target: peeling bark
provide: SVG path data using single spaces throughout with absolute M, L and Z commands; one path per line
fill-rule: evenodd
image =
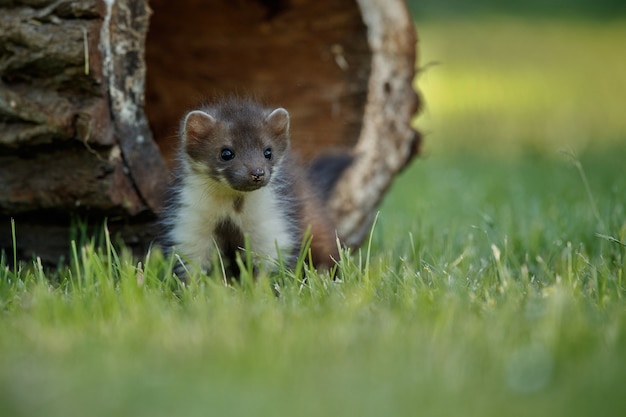
M 411 121 L 419 108 L 419 99 L 412 87 L 415 70 L 416 39 L 412 20 L 404 2 L 383 0 L 358 0 L 368 31 L 368 40 L 372 53 L 372 66 L 362 128 L 358 142 L 354 149 L 355 162 L 342 176 L 331 197 L 330 210 L 338 229 L 338 234 L 350 246 L 358 246 L 366 236 L 375 217 L 376 209 L 396 174 L 409 163 L 419 151 L 421 136 L 411 127 Z

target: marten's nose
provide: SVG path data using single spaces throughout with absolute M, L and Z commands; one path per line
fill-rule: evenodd
M 251 180 L 254 182 L 258 182 L 263 181 L 265 173 L 263 169 L 257 168 L 252 170 L 251 169 L 250 174 Z

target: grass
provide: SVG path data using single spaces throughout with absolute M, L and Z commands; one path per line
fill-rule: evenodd
M 461 415 L 471 416 L 622 415 L 626 409 L 623 387 L 626 380 L 626 245 L 626 135 L 620 113 L 626 61 L 618 38 L 626 32 L 618 22 L 602 27 L 592 24 L 488 20 L 470 23 L 455 21 L 420 24 L 422 63 L 440 60 L 417 80 L 429 106 L 416 123 L 427 132 L 425 155 L 397 179 L 384 203 L 369 246 L 346 257 L 341 264 L 341 283 L 313 272 L 307 286 L 285 273 L 227 288 L 216 278 L 204 277 L 184 289 L 166 278 L 169 266 L 156 251 L 139 260 L 109 245 L 77 244 L 69 268 L 53 274 L 34 262 L 9 269 L 6 254 L 0 263 L 0 416 L 36 416 L 296 415 L 300 416 Z M 271 286 L 276 283 L 281 288 L 278 298 Z

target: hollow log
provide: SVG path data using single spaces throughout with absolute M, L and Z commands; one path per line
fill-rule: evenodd
M 72 220 L 85 219 L 100 226 L 103 220 L 131 246 L 141 250 L 151 243 L 173 159 L 178 123 L 185 111 L 215 97 L 234 94 L 254 97 L 267 104 L 290 110 L 293 147 L 305 160 L 325 152 L 348 151 L 356 160 L 342 175 L 327 206 L 336 223 L 339 237 L 351 246 L 360 244 L 370 226 L 376 209 L 395 175 L 419 152 L 420 138 L 410 124 L 420 105 L 413 87 L 416 44 L 414 25 L 403 0 L 181 0 L 174 2 L 163 0 L 0 0 L 0 247 L 11 252 L 10 217 L 16 220 L 19 255 L 26 258 L 35 254 L 51 261 L 68 252 Z

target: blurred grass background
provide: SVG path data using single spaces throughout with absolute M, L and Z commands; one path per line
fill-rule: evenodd
M 551 0 L 544 2 L 506 2 L 482 1 L 467 3 L 459 1 L 430 2 L 411 2 L 417 23 L 421 72 L 416 83 L 424 95 L 426 107 L 417 124 L 433 138 L 426 138 L 426 150 L 474 150 L 479 153 L 495 151 L 509 154 L 521 151 L 591 150 L 623 143 L 626 137 L 626 123 L 623 94 L 626 90 L 626 10 L 626 2 L 605 1 L 592 2 Z
M 409 1 L 418 31 L 419 71 L 415 84 L 424 99 L 424 108 L 415 120 L 416 127 L 424 133 L 423 154 L 400 178 L 389 198 L 383 208 L 400 204 L 407 212 L 414 212 L 413 223 L 423 224 L 424 217 L 448 230 L 452 224 L 474 225 L 497 214 L 504 216 L 509 234 L 528 234 L 528 207 L 534 207 L 535 223 L 542 223 L 541 216 L 547 215 L 551 221 L 580 223 L 580 217 L 568 216 L 567 210 L 579 210 L 589 217 L 587 237 L 599 226 L 593 212 L 587 191 L 573 161 L 579 160 L 604 211 L 600 214 L 607 219 L 623 216 L 626 149 L 626 15 L 624 3 L 607 0 L 596 2 L 573 1 L 519 2 L 476 1 L 476 2 L 449 1 Z M 397 231 L 405 230 L 406 221 L 383 217 L 383 223 Z M 412 187 L 416 192 L 405 192 Z
M 559 150 L 592 151 L 624 142 L 626 135 L 625 101 L 622 93 L 626 91 L 626 52 L 626 21 L 598 22 L 532 20 L 509 17 L 478 17 L 472 20 L 418 23 L 422 70 L 417 83 L 425 98 L 425 112 L 418 123 L 432 138 L 426 141 L 427 150 L 461 150 L 482 153 L 554 152 Z
M 477 16 L 494 15 L 512 15 L 531 18 L 550 18 L 599 19 L 610 19 L 623 17 L 626 13 L 626 4 L 620 0 L 526 0 L 478 0 L 470 2 L 462 0 L 406 0 L 416 20 L 420 21 L 431 20 L 439 18 L 454 18 L 458 17 L 472 19 Z

